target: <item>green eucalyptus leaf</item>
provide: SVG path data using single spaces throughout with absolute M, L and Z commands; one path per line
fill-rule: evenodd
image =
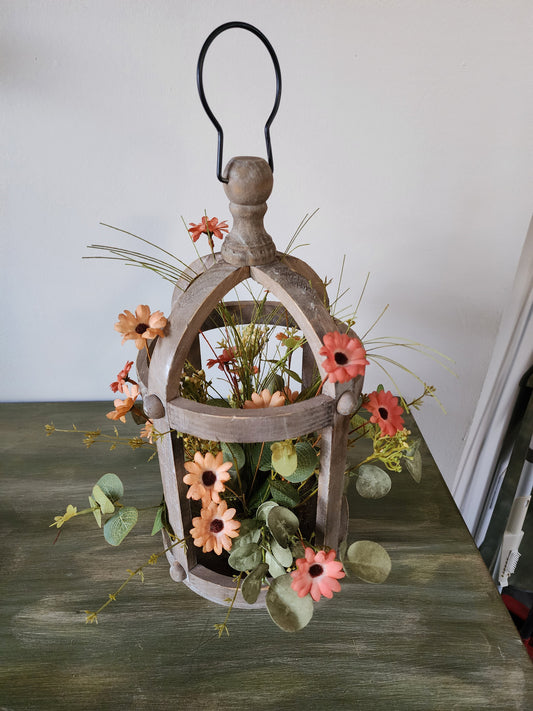
M 421 481 L 422 473 L 422 460 L 420 452 L 417 449 L 412 456 L 412 459 L 405 459 L 405 465 L 414 480 L 418 483 Z
M 380 545 L 372 541 L 362 540 L 351 544 L 347 550 L 344 565 L 347 572 L 351 573 L 363 580 L 370 583 L 381 583 L 386 580 L 391 570 L 392 563 L 389 555 L 385 549 Z
M 250 468 L 253 473 L 258 469 L 261 471 L 267 471 L 272 468 L 271 459 L 271 442 L 265 442 L 263 443 L 255 443 L 250 445 Z
M 155 518 L 151 534 L 152 536 L 159 532 L 164 526 L 163 514 L 164 512 L 164 504 L 158 507 Z
M 228 443 L 222 442 L 221 447 L 223 454 L 223 462 L 232 462 L 233 467 L 240 471 L 244 466 L 246 459 L 243 448 L 238 443 Z
M 136 524 L 138 517 L 138 512 L 136 508 L 132 507 L 123 507 L 115 512 L 113 516 L 107 520 L 103 527 L 105 540 L 111 545 L 116 546 L 120 544 Z
M 97 484 L 107 497 L 114 503 L 124 496 L 124 487 L 119 477 L 113 473 L 107 473 L 100 478 L 97 482 Z
M 290 567 L 293 562 L 293 555 L 289 547 L 283 547 L 278 544 L 276 540 L 272 540 L 271 545 L 271 552 L 280 565 L 286 568 Z
M 265 553 L 265 561 L 268 566 L 269 575 L 273 578 L 276 578 L 283 575 L 287 572 L 285 568 L 278 562 L 271 552 L 267 550 Z
M 305 548 L 303 544 L 300 539 L 294 539 L 291 543 L 290 547 L 292 555 L 294 560 L 305 557 Z
M 359 468 L 359 472 L 356 483 L 356 488 L 359 494 L 364 498 L 377 499 L 384 497 L 390 491 L 392 483 L 390 476 L 384 470 L 377 466 L 373 465 L 363 465 Z
M 262 561 L 262 552 L 260 547 L 255 543 L 248 543 L 237 547 L 234 551 L 232 547 L 228 561 L 231 567 L 238 571 L 254 570 Z
M 93 510 L 93 514 L 95 518 L 99 528 L 101 528 L 102 517 L 100 508 L 92 495 L 89 495 L 88 499 L 89 499 L 90 506 Z
M 263 580 L 268 571 L 268 565 L 265 563 L 260 563 L 244 580 L 241 587 L 241 592 L 244 599 L 248 604 L 253 604 L 256 602 L 261 590 Z
M 278 503 L 272 500 L 268 500 L 270 501 L 266 501 L 259 506 L 256 513 L 256 518 L 260 521 L 267 521 L 267 516 L 271 509 L 279 505 Z
M 282 506 L 294 508 L 300 501 L 299 493 L 290 482 L 277 479 L 270 481 L 270 491 L 273 499 Z
M 106 495 L 97 483 L 93 488 L 92 495 L 99 506 L 102 514 L 109 514 L 113 513 L 115 509 L 114 505 L 110 499 Z
M 298 595 L 291 587 L 292 578 L 290 574 L 286 574 L 272 580 L 266 595 L 266 604 L 268 612 L 275 624 L 279 626 L 282 630 L 289 632 L 294 632 L 302 629 L 308 624 L 312 617 L 313 613 L 313 603 L 311 597 L 307 595 L 301 598 Z
M 245 519 L 241 521 L 241 525 L 239 529 L 239 535 L 232 540 L 232 551 L 241 546 L 250 543 L 256 543 L 259 541 L 261 534 L 261 523 L 255 519 Z
M 295 447 L 297 455 L 297 466 L 293 473 L 285 478 L 292 483 L 300 483 L 308 479 L 314 472 L 318 465 L 318 457 L 316 452 L 309 441 L 302 441 L 296 443 Z
M 289 546 L 291 537 L 297 533 L 299 526 L 299 521 L 296 515 L 288 509 L 282 506 L 278 506 L 270 510 L 267 517 L 267 525 L 274 538 L 281 547 L 286 548 Z
M 352 430 L 357 430 L 357 436 L 362 435 L 371 438 L 374 427 L 366 418 L 357 413 L 352 416 L 350 422 L 350 426 Z
M 298 464 L 298 458 L 296 448 L 290 439 L 282 442 L 275 442 L 271 444 L 271 451 L 272 455 L 271 459 L 273 468 L 277 473 L 286 478 L 293 474 Z

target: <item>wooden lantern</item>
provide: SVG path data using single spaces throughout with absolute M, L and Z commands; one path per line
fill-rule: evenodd
M 278 301 L 267 301 L 266 314 L 270 313 L 281 304 L 289 315 L 289 325 L 298 326 L 305 338 L 302 360 L 302 379 L 304 387 L 309 385 L 316 370 L 325 379 L 319 353 L 325 333 L 339 330 L 352 334 L 329 314 L 324 285 L 316 273 L 300 259 L 277 252 L 274 243 L 263 227 L 263 219 L 273 184 L 272 169 L 265 160 L 255 157 L 240 157 L 231 159 L 224 172 L 225 188 L 234 222 L 219 253 L 197 260 L 190 268 L 193 279 L 177 285 L 165 338 L 157 340 L 149 363 L 145 351 L 140 353 L 137 366 L 145 410 L 159 432 L 173 431 L 157 442 L 164 495 L 170 524 L 177 538 L 187 537 L 192 526 L 191 502 L 186 496 L 183 433 L 206 440 L 243 443 L 280 441 L 314 432 L 321 432 L 320 460 L 315 529 L 317 544 L 336 548 L 346 535 L 348 519 L 347 503 L 343 494 L 349 422 L 361 392 L 363 378 L 359 376 L 344 384 L 324 382 L 321 394 L 308 400 L 275 408 L 244 410 L 206 405 L 180 397 L 180 382 L 185 362 L 201 367 L 199 334 L 221 325 L 216 307 L 229 291 L 244 280 L 253 279 Z M 200 562 L 196 547 L 177 546 L 168 552 L 171 577 L 209 600 L 223 604 L 235 594 L 233 577 L 210 569 Z M 242 324 L 249 323 L 253 302 L 224 302 Z M 253 607 L 263 607 L 266 602 L 264 589 Z M 238 592 L 234 606 L 250 607 Z

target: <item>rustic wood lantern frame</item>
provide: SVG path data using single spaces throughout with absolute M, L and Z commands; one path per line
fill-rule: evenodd
M 356 408 L 363 384 L 362 375 L 343 384 L 327 382 L 319 353 L 324 335 L 333 331 L 352 332 L 329 314 L 324 283 L 306 263 L 294 257 L 277 252 L 273 241 L 264 229 L 263 220 L 273 183 L 271 154 L 268 150 L 271 165 L 259 157 L 240 157 L 231 159 L 220 178 L 230 202 L 233 225 L 225 239 L 220 253 L 197 260 L 190 268 L 191 281 L 184 280 L 177 285 L 164 339 L 157 339 L 149 362 L 145 351 L 139 353 L 137 367 L 145 410 L 159 432 L 173 431 L 157 441 L 164 495 L 170 524 L 177 538 L 188 538 L 192 524 L 191 502 L 186 495 L 183 434 L 211 441 L 246 443 L 278 441 L 318 432 L 321 436 L 315 532 L 318 545 L 336 548 L 347 533 L 348 512 L 344 489 L 347 444 L 350 416 Z M 254 280 L 278 300 L 266 302 L 265 314 L 270 319 L 280 303 L 289 315 L 289 324 L 300 329 L 305 339 L 302 358 L 303 387 L 309 386 L 318 371 L 324 383 L 320 394 L 308 400 L 274 408 L 244 410 L 207 405 L 180 397 L 180 381 L 186 360 L 201 368 L 199 333 L 222 325 L 216 306 L 235 286 L 248 279 Z M 168 552 L 171 577 L 208 599 L 223 604 L 234 597 L 236 584 L 231 576 L 216 572 L 203 565 L 192 542 L 185 547 L 177 546 Z M 255 302 L 224 302 L 239 324 L 249 323 Z M 206 43 L 228 26 L 251 27 L 240 23 L 230 23 L 211 34 Z M 238 592 L 234 606 L 250 607 Z M 264 589 L 252 608 L 265 606 Z M 219 132 L 219 159 L 222 154 Z

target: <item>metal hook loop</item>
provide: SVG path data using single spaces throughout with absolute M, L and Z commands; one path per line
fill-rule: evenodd
M 263 33 L 252 25 L 244 22 L 235 21 L 226 23 L 213 30 L 204 43 L 200 52 L 197 67 L 197 83 L 200 99 L 203 107 L 217 131 L 218 137 L 217 168 L 217 176 L 219 181 L 227 183 L 229 179 L 222 177 L 223 141 L 223 130 L 210 108 L 206 99 L 203 86 L 203 65 L 208 48 L 216 37 L 223 32 L 232 28 L 239 28 L 247 30 L 256 35 L 263 43 L 271 56 L 274 66 L 276 78 L 276 95 L 273 109 L 266 122 L 264 129 L 268 162 L 273 172 L 273 161 L 270 136 L 270 126 L 278 111 L 281 95 L 281 74 L 279 62 L 273 47 Z

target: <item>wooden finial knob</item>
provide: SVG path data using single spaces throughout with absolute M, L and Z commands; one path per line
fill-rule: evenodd
M 262 158 L 245 156 L 231 159 L 225 168 L 224 175 L 229 181 L 223 185 L 230 202 L 230 211 L 234 219 L 232 229 L 225 239 L 221 251 L 224 261 L 236 266 L 268 264 L 273 261 L 276 255 L 276 248 L 272 239 L 265 231 L 263 221 L 267 208 L 266 201 L 271 193 L 273 185 L 272 171 L 268 163 Z

